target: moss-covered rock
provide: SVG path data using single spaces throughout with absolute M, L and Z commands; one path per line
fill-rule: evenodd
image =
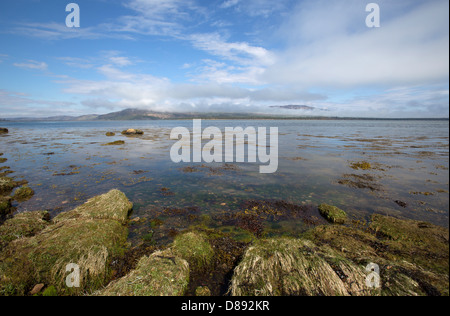
M 310 241 L 298 239 L 278 238 L 277 239 L 261 240 L 256 241 L 246 252 L 241 262 L 235 270 L 232 280 L 231 293 L 235 296 L 286 296 L 299 295 L 316 296 L 320 295 L 331 296 L 367 295 L 372 291 L 365 286 L 365 277 L 364 268 L 355 264 L 344 258 L 336 255 L 333 251 L 320 249 Z
M 106 135 L 108 137 L 112 137 L 116 135 L 115 133 L 111 132 L 107 132 Z
M 12 198 L 8 196 L 0 196 L 0 221 L 4 220 L 6 216 L 10 214 L 12 209 L 12 203 L 11 205 Z
M 8 177 L 0 177 L 0 195 L 8 195 L 16 186 L 17 188 L 17 184 L 12 178 Z
M 115 141 L 113 142 L 112 142 L 102 145 L 103 146 L 120 146 L 125 144 L 125 141 Z
M 334 225 L 317 227 L 303 235 L 303 238 L 313 241 L 319 247 L 329 247 L 340 256 L 344 257 L 353 262 L 366 264 L 373 262 L 381 267 L 381 283 L 380 295 L 449 295 L 449 231 L 445 228 L 417 221 L 397 219 L 380 215 L 374 215 L 369 226 L 364 229 Z
M 103 290 L 96 293 L 96 295 L 103 296 L 181 296 L 185 294 L 189 283 L 189 265 L 187 261 L 181 258 L 171 250 L 167 250 L 163 252 L 154 252 L 151 256 L 142 258 L 139 262 L 137 268 L 124 277 L 111 283 Z
M 373 215 L 370 227 L 373 232 L 383 243 L 388 250 L 384 255 L 391 260 L 404 260 L 418 265 L 426 269 L 438 273 L 449 274 L 449 230 L 445 228 L 419 221 L 409 220 L 403 220 L 380 215 Z
M 19 188 L 14 192 L 13 199 L 19 202 L 23 202 L 28 200 L 32 198 L 34 195 L 34 191 L 27 185 L 25 185 Z
M 128 215 L 133 206 L 133 204 L 129 201 L 124 193 L 118 190 L 111 190 L 109 193 L 91 198 L 86 203 L 69 212 L 59 214 L 52 220 L 56 223 L 65 221 L 69 219 L 96 220 L 106 219 L 115 220 L 126 226 L 128 219 Z
M 46 228 L 50 223 L 50 215 L 46 210 L 41 212 L 30 212 L 22 213 L 17 215 L 13 218 L 6 221 L 0 228 L 0 250 L 6 246 L 6 245 L 15 240 L 26 237 L 31 237 L 35 235 L 39 232 Z
M 212 260 L 214 256 L 214 251 L 204 234 L 197 232 L 189 232 L 184 234 L 177 236 L 173 244 L 173 251 L 188 262 L 193 269 L 203 269 L 211 265 Z
M 346 212 L 334 206 L 333 206 L 326 204 L 321 204 L 319 207 L 319 211 L 322 216 L 330 222 L 332 223 L 339 224 L 344 224 L 347 219 L 347 215 Z
M 0 293 L 25 295 L 33 285 L 40 283 L 53 285 L 61 295 L 77 294 L 96 290 L 108 282 L 112 276 L 109 265 L 112 258 L 122 256 L 126 245 L 128 230 L 124 225 L 132 206 L 124 194 L 116 189 L 106 194 L 92 199 L 83 205 L 72 211 L 60 215 L 54 220 L 54 224 L 50 225 L 33 237 L 17 239 L 9 243 L 0 254 Z M 80 288 L 68 288 L 65 281 L 68 274 L 66 267 L 70 264 L 77 264 L 80 269 Z
M 0 128 L 0 135 L 4 134 L 8 134 L 9 132 L 10 131 L 6 128 Z

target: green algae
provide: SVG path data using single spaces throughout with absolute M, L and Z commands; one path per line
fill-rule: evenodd
M 189 233 L 182 234 L 176 237 L 173 244 L 173 248 L 174 252 L 184 259 L 188 261 L 192 269 L 206 269 L 211 266 L 211 263 L 214 255 L 214 251 L 211 246 L 204 234 L 196 232 L 187 232 Z
M 322 216 L 330 222 L 332 223 L 339 224 L 344 224 L 347 219 L 347 215 L 346 212 L 334 206 L 333 206 L 326 204 L 323 204 L 319 205 L 319 211 Z
M 17 201 L 20 202 L 28 201 L 30 199 L 34 196 L 34 192 L 28 185 L 24 185 L 16 190 L 12 198 Z
M 84 205 L 70 212 L 64 213 L 54 219 L 53 223 L 32 237 L 19 238 L 9 243 L 0 254 L 0 292 L 7 290 L 17 295 L 24 295 L 35 283 L 53 284 L 60 295 L 72 295 L 79 294 L 85 291 L 90 292 L 95 290 L 107 283 L 111 277 L 111 271 L 109 265 L 112 258 L 123 256 L 126 245 L 128 230 L 121 221 L 126 217 L 131 209 L 132 205 L 121 192 L 114 190 L 107 194 L 91 199 Z M 77 264 L 80 268 L 80 288 L 67 288 L 65 282 L 67 264 Z M 111 212 L 110 217 L 107 212 Z
M 125 141 L 115 141 L 113 142 L 107 143 L 101 146 L 120 146 L 125 144 Z
M 179 257 L 170 250 L 160 251 L 154 253 L 148 257 L 146 256 L 140 260 L 136 268 L 124 277 L 111 283 L 104 289 L 95 294 L 99 296 L 181 296 L 185 294 L 189 283 L 189 265 L 187 261 Z

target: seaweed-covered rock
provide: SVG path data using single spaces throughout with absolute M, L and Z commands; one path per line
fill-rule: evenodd
M 111 132 L 107 132 L 106 135 L 108 137 L 112 137 L 116 135 L 115 133 Z
M 359 266 L 344 258 L 336 255 L 333 251 L 320 249 L 310 241 L 298 239 L 278 238 L 279 239 L 258 240 L 247 250 L 241 262 L 236 269 L 232 279 L 231 292 L 233 296 L 290 296 L 294 295 L 319 296 L 342 296 L 370 294 L 371 290 L 365 286 L 365 271 L 363 267 Z
M 0 128 L 0 135 L 4 134 L 8 134 L 9 132 L 10 131 L 6 128 Z
M 34 192 L 28 185 L 24 185 L 16 190 L 12 198 L 15 200 L 19 202 L 23 202 L 28 200 L 32 198 L 34 194 Z
M 72 211 L 57 216 L 52 224 L 33 237 L 17 239 L 9 243 L 0 254 L 0 295 L 24 295 L 36 284 L 42 283 L 54 286 L 60 295 L 70 295 L 97 290 L 108 282 L 111 278 L 110 263 L 112 258 L 122 256 L 126 245 L 128 230 L 124 225 L 132 206 L 124 194 L 115 189 L 108 193 L 94 198 Z M 69 264 L 77 264 L 80 269 L 80 288 L 68 288 L 65 281 L 68 274 L 65 270 Z
M 111 143 L 104 144 L 101 146 L 120 146 L 125 144 L 125 141 L 118 140 L 120 141 L 109 142 Z
M 448 229 L 424 222 L 411 220 L 403 220 L 376 214 L 372 216 L 370 227 L 376 236 L 381 240 L 388 250 L 384 253 L 390 260 L 404 260 L 418 265 L 433 272 L 447 274 L 449 273 L 449 231 Z
M 321 204 L 319 207 L 319 211 L 322 216 L 330 222 L 332 223 L 339 224 L 344 224 L 347 218 L 347 214 L 342 210 L 334 206 L 333 206 L 326 204 Z
M 16 215 L 15 217 L 6 221 L 0 228 L 0 250 L 6 246 L 6 245 L 15 240 L 26 237 L 31 237 L 35 235 L 39 232 L 46 228 L 50 223 L 50 214 L 46 211 L 39 212 L 27 212 Z
M 17 184 L 12 178 L 8 177 L 0 177 L 0 195 L 2 195 L 9 194 L 16 186 L 17 188 Z
M 0 196 L 0 221 L 10 214 L 12 209 L 12 205 L 11 204 L 12 198 L 8 196 Z
M 211 263 L 214 255 L 214 251 L 211 246 L 206 237 L 202 233 L 196 232 L 190 232 L 177 236 L 173 244 L 173 248 L 174 252 L 184 259 L 188 261 L 192 268 L 197 269 L 202 269 L 209 266 Z
M 380 295 L 449 295 L 449 229 L 422 222 L 409 220 L 402 220 L 380 215 L 374 215 L 368 228 L 362 229 L 338 225 L 320 226 L 304 234 L 303 238 L 313 241 L 319 247 L 329 247 L 339 255 L 357 263 L 376 263 L 381 268 L 381 284 Z
M 129 212 L 134 205 L 129 201 L 124 193 L 118 190 L 112 190 L 106 194 L 94 197 L 90 199 L 84 204 L 69 212 L 59 214 L 53 220 L 56 224 L 70 219 L 93 220 L 99 220 L 104 219 L 115 220 L 124 225 L 127 225 Z
M 180 296 L 184 295 L 187 289 L 189 281 L 189 265 L 187 261 L 179 257 L 171 250 L 167 250 L 163 252 L 154 252 L 151 256 L 142 258 L 139 262 L 136 269 L 131 272 L 126 276 L 109 284 L 106 288 L 96 293 L 99 296 Z

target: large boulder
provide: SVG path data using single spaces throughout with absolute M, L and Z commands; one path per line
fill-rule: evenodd
M 324 251 L 320 249 L 310 241 L 298 239 L 282 238 L 258 240 L 247 250 L 241 262 L 235 270 L 232 280 L 231 295 L 236 296 L 342 296 L 371 294 L 371 289 L 365 287 L 365 276 L 364 267 L 353 263 L 343 257 L 338 256 L 331 250 Z
M 145 256 L 138 263 L 137 268 L 124 277 L 111 283 L 104 289 L 95 294 L 99 296 L 183 296 L 187 289 L 189 282 L 189 265 L 187 261 L 174 254 L 172 250 L 167 250 L 163 252 L 158 251 L 154 253 L 149 257 Z
M 96 293 L 96 295 L 103 296 L 180 296 L 185 295 L 188 288 L 190 277 L 190 272 L 195 271 L 195 272 L 206 271 L 211 267 L 214 255 L 214 251 L 204 234 L 200 232 L 194 231 L 182 234 L 176 237 L 174 242 L 170 248 L 162 252 L 160 251 L 154 253 L 148 257 L 143 257 L 139 262 L 137 268 L 124 277 L 118 280 L 113 282 L 103 290 Z
M 83 205 L 72 211 L 61 214 L 54 219 L 53 223 L 32 237 L 24 237 L 11 241 L 0 253 L 0 294 L 7 295 L 24 295 L 37 284 L 44 284 L 48 286 L 54 286 L 60 295 L 74 295 L 87 292 L 95 291 L 109 282 L 111 278 L 110 262 L 114 258 L 123 256 L 125 250 L 128 233 L 125 223 L 132 208 L 132 204 L 121 191 L 113 190 L 108 193 L 91 199 Z M 68 266 L 78 265 L 80 272 L 80 288 L 67 288 L 66 279 L 69 274 L 66 270 Z

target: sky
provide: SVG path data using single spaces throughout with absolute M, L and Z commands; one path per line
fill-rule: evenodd
M 154 0 L 2 0 L 0 4 L 0 118 L 70 115 L 102 114 L 133 108 L 167 112 L 239 112 L 353 117 L 402 118 L 449 118 L 449 0 Z M 80 27 L 68 28 L 66 6 L 72 1 L 80 7 Z M 379 6 L 380 27 L 368 27 L 366 5 L 374 2 Z M 285 110 L 275 106 L 306 105 L 314 110 Z

